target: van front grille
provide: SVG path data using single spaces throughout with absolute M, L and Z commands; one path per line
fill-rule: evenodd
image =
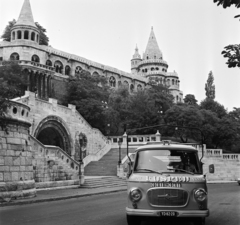
M 154 189 L 150 189 L 147 194 L 149 202 L 151 206 L 185 206 L 187 202 L 188 198 L 188 192 L 184 190 L 176 189 L 168 189 L 152 188 Z

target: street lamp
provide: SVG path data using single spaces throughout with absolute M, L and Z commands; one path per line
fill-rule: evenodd
M 84 179 L 83 168 L 82 153 L 83 138 L 80 134 L 79 136 L 79 147 L 80 145 L 79 150 L 80 150 L 79 165 L 79 177 L 80 185 L 84 183 Z
M 118 141 L 119 151 L 119 157 L 118 164 L 120 167 L 121 163 L 121 149 L 122 141 L 120 140 Z

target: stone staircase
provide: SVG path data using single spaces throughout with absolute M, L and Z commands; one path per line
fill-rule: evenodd
M 112 148 L 109 152 L 102 157 L 99 161 L 93 161 L 88 164 L 84 169 L 84 175 L 87 176 L 117 176 L 117 168 L 119 157 L 119 149 L 117 148 Z M 123 159 L 126 155 L 126 148 L 122 148 L 121 151 L 121 158 Z M 129 149 L 129 153 L 133 152 L 135 150 L 133 149 Z
M 34 155 L 33 163 L 34 179 L 36 183 L 52 182 L 63 181 L 75 181 L 77 182 L 70 182 L 71 185 L 77 183 L 79 178 L 78 172 L 79 170 L 78 163 L 76 162 L 62 150 L 58 147 L 54 146 L 44 146 L 37 140 L 33 137 L 31 137 L 32 146 L 33 157 Z M 66 182 L 62 185 L 68 185 Z
M 109 187 L 126 187 L 127 184 L 125 179 L 121 179 L 117 177 L 113 176 L 108 176 L 106 177 L 85 177 L 85 181 L 84 184 L 79 188 L 92 188 Z

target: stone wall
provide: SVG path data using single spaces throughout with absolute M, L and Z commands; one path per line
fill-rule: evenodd
M 35 182 L 33 178 L 32 152 L 31 145 L 29 139 L 29 130 L 30 124 L 22 119 L 24 118 L 17 119 L 11 118 L 0 118 L 0 123 L 6 124 L 4 126 L 0 126 L 0 201 L 9 201 L 14 198 L 16 199 L 29 197 L 33 197 L 36 195 Z M 10 108 L 11 112 L 16 113 L 24 106 L 16 102 L 16 105 Z M 29 107 L 25 107 L 25 113 L 29 111 Z M 22 117 L 25 116 L 22 110 L 20 113 Z

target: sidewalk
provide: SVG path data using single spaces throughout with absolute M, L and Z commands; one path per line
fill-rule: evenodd
M 69 188 L 62 189 L 56 188 L 49 189 L 43 190 L 37 190 L 37 196 L 33 198 L 24 199 L 18 200 L 13 200 L 9 202 L 0 203 L 0 207 L 28 204 L 44 202 L 51 201 L 63 200 L 65 199 L 78 198 L 88 196 L 104 194 L 117 192 L 126 191 L 127 187 L 122 186 L 118 187 L 111 187 L 91 188 L 80 188 L 76 185 Z
M 89 188 L 79 188 L 76 184 L 75 186 L 58 188 L 45 189 L 37 190 L 37 196 L 33 198 L 18 200 L 13 200 L 9 202 L 0 203 L 0 207 L 28 204 L 44 202 L 61 200 L 74 198 L 78 198 L 88 196 L 104 194 L 110 193 L 127 191 L 127 186 L 111 187 Z M 208 184 L 221 184 L 234 183 L 238 183 L 235 181 L 209 181 Z

